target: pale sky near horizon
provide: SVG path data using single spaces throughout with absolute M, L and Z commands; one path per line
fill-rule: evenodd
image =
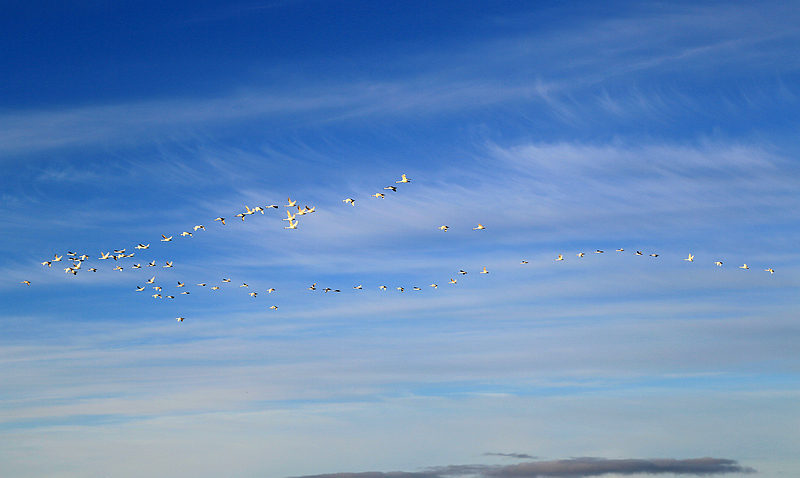
M 800 8 L 790 2 L 613 2 L 217 1 L 196 2 L 68 1 L 0 4 L 0 209 L 0 477 L 220 477 L 416 478 L 722 476 L 790 477 L 800 473 L 800 308 L 800 175 L 799 107 Z M 314 209 L 287 231 L 287 198 Z M 66 273 L 68 251 L 89 255 L 76 274 Z M 98 259 L 117 248 L 134 257 Z M 246 208 L 279 206 L 237 219 Z

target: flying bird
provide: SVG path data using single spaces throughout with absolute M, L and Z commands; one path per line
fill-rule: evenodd
M 770 273 L 771 274 L 775 273 L 773 272 L 775 271 L 771 268 L 767 268 L 769 269 L 765 269 L 765 271 Z
M 140 286 L 136 286 L 136 291 L 144 291 L 145 289 L 144 287 Z
M 63 256 L 58 256 L 56 253 L 54 256 L 53 262 L 56 262 L 61 261 Z
M 240 286 L 239 285 L 240 289 L 242 287 L 249 287 L 249 285 L 245 283 L 244 283 Z
M 271 309 L 276 310 L 279 308 L 275 305 L 274 305 L 269 308 Z
M 227 278 L 223 278 L 221 282 L 225 283 L 227 282 L 231 282 L 231 280 Z
M 395 288 L 401 292 L 404 292 L 404 288 L 402 287 L 397 287 Z
M 524 261 L 524 260 L 519 263 L 521 264 L 527 264 L 529 263 L 528 261 Z
M 562 254 L 559 254 L 557 259 L 554 260 L 558 261 L 563 261 L 564 259 Z
M 745 269 L 749 269 L 749 268 L 745 262 L 742 266 L 739 266 L 739 268 Z
M 211 290 L 219 290 L 219 287 L 217 286 L 213 286 L 212 285 Z
M 194 226 L 193 230 L 196 231 L 200 229 L 205 230 L 205 227 L 202 225 L 198 225 Z
M 484 266 L 483 270 L 479 273 L 485 274 L 488 274 L 488 272 L 485 266 Z
M 430 288 L 431 287 L 435 289 L 438 288 L 438 285 L 434 283 L 435 284 L 430 284 Z
M 145 245 L 141 243 L 134 247 L 137 249 L 148 249 L 150 245 L 149 244 Z
M 31 285 L 31 282 L 28 280 L 24 280 L 22 281 L 20 282 L 29 286 Z
M 273 288 L 270 288 L 266 290 L 268 291 L 266 292 L 271 293 L 277 289 Z
M 295 215 L 291 214 L 291 212 L 287 210 L 287 218 L 282 219 L 285 220 L 287 220 L 291 222 L 291 221 L 295 219 Z
M 141 264 L 140 264 L 137 263 L 132 266 L 132 269 L 136 269 L 141 268 Z
M 688 257 L 685 259 L 683 260 L 693 262 L 694 256 L 692 254 L 688 254 Z
M 182 322 L 186 319 L 183 317 L 176 317 L 176 321 L 181 322 Z
M 51 261 L 44 261 L 46 262 L 42 262 L 41 265 L 45 265 L 49 267 L 51 267 Z
M 721 267 L 723 263 L 721 261 L 717 261 L 713 263 L 717 266 L 720 266 Z
M 295 220 L 293 223 L 290 219 L 289 225 L 290 224 L 289 226 L 285 226 L 284 229 L 297 229 L 298 221 Z
M 467 272 L 463 270 L 459 270 L 459 273 L 463 275 L 466 275 L 467 273 Z
M 172 240 L 172 236 L 170 236 L 168 237 L 163 234 L 162 235 L 162 242 L 168 242 Z
M 152 267 L 156 266 L 156 264 L 155 260 L 148 263 L 148 267 Z
M 357 285 L 359 286 L 354 286 L 353 289 L 358 289 L 358 290 L 362 289 L 362 285 Z
M 120 266 L 116 266 L 113 270 L 121 271 L 124 269 Z
M 162 267 L 169 268 L 173 267 L 173 262 L 171 261 L 169 261 Z
M 478 227 L 473 228 L 473 230 L 482 230 L 486 228 L 481 224 L 480 223 L 476 226 Z
M 155 277 L 153 277 L 147 281 L 146 282 L 146 283 L 151 284 L 153 284 L 155 280 Z
M 287 198 L 287 200 L 289 204 L 284 206 L 285 207 L 292 207 L 296 206 L 296 201 L 293 201 L 289 198 Z
M 575 255 L 579 257 L 584 257 L 585 255 L 585 253 L 581 252 Z
M 306 289 L 310 290 L 316 290 L 316 284 L 318 283 L 314 283 L 308 288 Z
M 257 292 L 252 292 L 250 293 L 249 294 L 249 295 L 255 298 L 256 296 L 257 298 Z
M 396 181 L 396 184 L 403 183 L 407 183 L 411 181 L 405 176 L 407 175 L 403 174 L 401 176 L 402 179 L 400 181 Z
M 185 283 L 178 281 L 177 285 L 175 286 L 178 287 L 185 287 Z
M 379 289 L 384 290 L 388 289 L 387 288 L 385 285 L 381 285 L 379 288 Z
M 392 190 L 394 192 L 398 191 L 396 186 L 388 186 L 383 188 L 385 190 Z
M 216 221 L 221 221 L 222 225 L 225 225 L 225 218 L 223 217 L 219 217 L 213 220 Z
M 654 253 L 649 255 L 652 257 L 658 257 L 659 255 Z
M 622 248 L 618 248 L 620 249 L 616 249 L 616 252 L 622 252 L 625 250 Z
M 185 231 L 181 233 L 182 238 L 183 237 L 188 236 L 193 237 L 193 234 L 191 232 Z
M 603 250 L 599 250 L 599 249 L 595 251 L 595 253 L 600 254 L 604 253 L 604 251 Z
M 449 282 L 449 283 L 454 284 L 458 283 L 457 282 L 457 280 L 453 278 L 451 278 Z
M 381 193 L 378 192 L 371 196 L 371 197 L 380 198 L 385 198 L 385 194 Z
M 350 198 L 345 198 L 347 199 L 342 200 L 342 202 L 349 203 L 353 206 L 356 205 L 353 203 L 355 203 L 354 199 Z
M 447 232 L 447 231 L 449 228 L 449 226 L 445 225 L 443 225 L 438 228 L 438 229 L 443 230 L 441 231 Z

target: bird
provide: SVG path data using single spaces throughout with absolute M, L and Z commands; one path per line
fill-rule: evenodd
M 385 190 L 392 190 L 394 192 L 398 191 L 396 186 L 388 186 L 383 188 Z
M 178 287 L 185 287 L 185 283 L 178 281 L 177 285 L 175 286 Z
M 396 184 L 403 183 L 407 183 L 411 181 L 405 176 L 407 175 L 403 174 L 401 176 L 402 179 L 400 181 L 396 181 Z
M 362 285 L 357 285 L 359 286 L 354 286 L 353 289 L 358 289 L 358 290 L 362 289 Z
M 206 283 L 197 283 L 199 284 L 195 284 L 198 286 L 206 286 Z
M 225 283 L 226 282 L 231 282 L 231 280 L 227 278 L 223 278 L 221 282 Z
M 86 270 L 93 272 L 97 272 L 97 269 L 95 268 L 90 268 Z
M 717 266 L 720 266 L 721 267 L 723 263 L 721 261 L 717 261 L 713 263 Z
M 618 248 L 620 249 L 616 249 L 616 252 L 622 252 L 625 250 L 622 248 Z
M 380 198 L 385 198 L 385 194 L 381 193 L 378 192 L 371 196 L 371 197 Z
M 449 283 L 454 284 L 458 283 L 457 282 L 457 280 L 453 278 L 451 278 L 449 282 Z
M 326 293 L 331 291 L 332 289 L 328 287 L 327 287 L 322 290 Z
M 124 248 L 119 250 L 114 250 L 114 253 L 118 254 L 122 254 L 126 252 L 126 249 Z
M 235 217 L 237 217 L 241 218 L 242 221 L 244 221 L 245 217 L 246 214 L 244 213 L 238 213 L 240 214 L 236 214 Z
M 51 267 L 51 261 L 44 261 L 46 262 L 42 262 L 41 265 L 45 265 L 49 267 Z
M 245 205 L 246 209 L 247 212 L 244 214 L 251 215 L 253 214 L 257 211 L 254 209 L 251 210 L 247 205 Z
M 554 260 L 558 261 L 563 261 L 564 259 L 562 254 L 559 254 L 557 259 Z
M 56 262 L 61 261 L 63 256 L 58 256 L 56 253 L 54 256 L 53 262 Z
M 297 229 L 298 221 L 294 221 L 293 223 L 290 219 L 289 225 L 290 224 L 289 226 L 285 226 L 284 229 Z
M 162 298 L 162 295 L 160 294 L 153 294 L 152 297 L 155 298 Z
M 480 223 L 476 226 L 478 227 L 473 228 L 473 230 L 482 230 L 486 228 L 481 224 Z
M 604 251 L 603 250 L 599 250 L 599 249 L 595 251 L 595 253 L 600 254 L 604 253 Z
M 182 322 L 186 319 L 183 317 L 177 317 L 175 318 L 177 322 Z
M 296 205 L 296 201 L 293 201 L 289 198 L 287 198 L 288 204 L 283 207 L 294 207 Z
M 200 229 L 205 230 L 205 227 L 202 225 L 198 225 L 194 226 L 193 230 L 196 231 Z
M 249 294 L 249 295 L 255 298 L 256 296 L 257 298 L 257 292 L 252 292 L 250 293 Z
M 765 271 L 770 273 L 771 274 L 775 273 L 773 272 L 775 271 L 771 268 L 767 268 L 769 269 L 765 269 Z
M 306 205 L 305 204 L 304 209 L 305 213 L 314 213 L 315 211 L 315 205 L 314 207 L 310 207 Z
M 447 232 L 447 231 L 449 228 L 449 226 L 445 225 L 443 225 L 438 228 L 438 229 L 443 230 L 441 231 Z
M 139 263 L 132 265 L 132 269 L 136 269 L 141 268 L 141 264 L 137 264 Z
M 313 283 L 312 286 L 311 286 L 306 289 L 311 290 L 316 290 L 316 284 L 318 283 Z
M 162 291 L 162 287 L 160 286 L 153 286 L 153 290 L 160 291 Z
M 149 244 L 145 245 L 141 243 L 134 247 L 137 249 L 148 249 L 150 245 Z
M 188 291 L 184 291 L 180 293 L 183 295 L 188 295 L 191 293 Z
M 172 295 L 168 295 L 164 298 L 171 299 L 173 299 L 176 298 Z
M 295 219 L 295 215 L 291 214 L 291 212 L 287 210 L 287 218 L 282 219 L 285 220 L 287 220 L 291 222 L 291 221 Z
M 249 287 L 249 285 L 245 283 L 244 283 L 240 286 L 239 285 L 240 289 L 242 287 Z
M 415 286 L 414 285 L 413 290 L 418 291 L 422 290 L 421 289 L 421 288 Z
M 182 238 L 183 237 L 188 236 L 193 237 L 193 234 L 191 232 L 185 231 L 181 233 Z
M 466 275 L 467 273 L 467 272 L 463 270 L 459 270 L 459 273 L 463 275 Z
M 262 215 L 265 214 L 264 209 L 263 207 L 259 206 L 255 206 L 253 209 L 253 211 L 257 211 L 261 213 Z
M 636 251 L 635 255 L 640 255 L 640 256 L 644 254 L 640 251 Z
M 585 255 L 585 253 L 581 252 L 575 255 L 579 257 L 584 257 Z
M 212 285 L 211 290 L 219 290 L 219 287 L 217 286 L 213 286 Z
M 222 225 L 225 225 L 225 218 L 223 217 L 219 217 L 213 220 L 216 221 L 221 221 Z
M 479 273 L 485 274 L 488 274 L 488 272 L 485 266 L 484 266 L 483 270 Z
M 168 237 L 163 234 L 162 235 L 162 242 L 168 242 L 172 240 L 172 236 L 170 236 Z
M 104 260 L 108 259 L 112 257 L 110 252 L 108 253 L 101 252 L 101 257 L 98 259 L 103 260 Z
M 171 261 L 169 261 L 162 267 L 169 268 L 173 267 L 173 262 Z
M 404 288 L 402 287 L 397 287 L 395 288 L 401 292 L 404 292 Z
M 268 291 L 266 292 L 271 293 L 277 289 L 273 288 L 270 288 L 266 290 Z
M 745 269 L 749 269 L 749 268 L 745 262 L 742 266 L 739 266 L 739 268 Z
M 659 255 L 654 253 L 649 255 L 652 257 L 658 257 Z
M 294 214 L 298 215 L 302 215 L 301 216 L 306 214 L 307 212 L 307 211 L 299 206 L 295 206 L 297 207 L 297 212 Z
M 275 305 L 274 305 L 269 308 L 271 309 L 276 310 L 279 308 Z
M 136 291 L 144 291 L 145 289 L 145 288 L 141 286 L 137 286 L 136 289 Z
M 20 282 L 29 286 L 31 285 L 31 282 L 28 280 L 24 280 L 22 281 Z
M 355 205 L 355 200 L 351 198 L 347 198 L 343 200 L 342 201 L 342 202 L 349 203 L 353 206 Z
M 431 287 L 435 289 L 439 288 L 438 287 L 438 285 L 434 283 L 429 285 L 431 286 L 429 287 Z
M 155 280 L 155 277 L 153 277 L 147 281 L 146 282 L 146 283 L 151 284 L 153 284 Z
M 116 266 L 113 270 L 121 271 L 124 269 L 120 266 Z
M 694 256 L 692 254 L 688 254 L 688 258 L 687 258 L 683 260 L 693 262 Z
M 385 285 L 381 285 L 380 287 L 379 285 L 379 289 L 384 290 L 388 289 L 387 288 Z
M 272 208 L 277 209 L 280 207 L 277 205 L 273 205 L 275 204 L 266 206 L 264 207 L 268 208 Z
M 148 267 L 152 267 L 156 266 L 156 264 L 155 260 L 148 263 Z
M 524 260 L 519 263 L 521 264 L 527 264 L 529 263 L 528 261 L 524 261 Z

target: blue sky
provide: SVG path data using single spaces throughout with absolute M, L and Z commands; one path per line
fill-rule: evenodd
M 800 472 L 798 310 L 800 217 L 799 108 L 800 9 L 789 2 L 360 2 L 306 1 L 245 2 L 5 2 L 0 8 L 0 195 L 0 302 L 0 477 L 191 476 L 390 478 L 708 475 L 788 477 Z M 287 197 L 316 209 L 286 231 Z M 90 255 L 76 275 L 64 273 L 67 251 Z M 122 247 L 136 256 L 112 261 L 99 256 Z M 238 219 L 236 213 L 273 204 L 280 207 Z

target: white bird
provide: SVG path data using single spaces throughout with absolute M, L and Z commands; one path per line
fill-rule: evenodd
M 153 294 L 152 297 L 155 298 L 162 298 L 162 295 L 160 294 Z
M 449 282 L 449 283 L 454 284 L 458 283 L 457 282 L 457 280 L 453 278 L 451 278 Z
M 445 225 L 443 225 L 438 228 L 439 229 L 446 232 L 449 228 L 449 226 Z
M 604 253 L 604 251 L 603 250 L 599 250 L 599 249 L 595 251 L 595 253 L 600 254 Z
M 749 269 L 749 268 L 745 262 L 742 266 L 739 266 L 739 268 L 745 269 Z
M 381 193 L 378 192 L 371 196 L 371 197 L 380 198 L 385 198 L 385 194 Z
M 216 221 L 222 221 L 220 222 L 224 225 L 226 224 L 225 222 L 225 218 L 223 217 L 219 217 L 213 220 Z
M 171 295 L 166 296 L 167 299 L 174 299 L 175 297 Z
M 767 268 L 769 269 L 765 269 L 765 271 L 770 273 L 771 274 L 775 273 L 773 272 L 775 271 L 771 268 Z
M 279 308 L 275 305 L 274 305 L 269 308 L 271 309 L 276 310 Z
M 639 256 L 643 255 L 641 251 L 636 251 L 635 255 L 641 255 Z
M 227 278 L 223 278 L 221 282 L 225 283 L 230 282 L 231 282 L 231 280 Z
M 434 283 L 435 284 L 430 284 L 430 288 L 431 287 L 435 289 L 438 288 L 438 285 Z
M 177 287 L 185 287 L 185 283 L 180 282 L 179 280 L 176 286 Z
M 268 291 L 266 292 L 271 293 L 275 291 L 275 288 L 270 288 L 266 290 Z
M 294 214 L 298 215 L 302 215 L 301 216 L 306 214 L 307 213 L 305 209 L 303 209 L 299 206 L 295 206 L 297 207 L 297 212 Z
M 144 291 L 145 289 L 145 288 L 141 286 L 137 286 L 136 289 L 136 291 Z
M 141 265 L 137 263 L 132 266 L 132 269 L 136 269 L 141 268 Z
M 148 267 L 152 267 L 156 266 L 156 264 L 155 260 L 148 263 Z
M 63 256 L 58 256 L 56 253 L 54 256 L 53 262 L 56 262 L 61 261 Z
M 264 208 L 260 206 L 255 206 L 253 209 L 253 211 L 257 211 L 261 213 L 262 215 L 266 212 L 264 212 Z
M 277 205 L 273 205 L 275 204 L 266 206 L 266 208 L 272 208 L 277 209 L 280 207 Z
M 249 287 L 249 285 L 245 283 L 244 283 L 240 286 L 239 285 L 240 289 L 242 287 Z
M 413 290 L 417 291 L 421 291 L 422 289 L 418 287 L 414 286 L 413 289 Z
M 247 205 L 245 205 L 246 209 L 247 212 L 244 214 L 250 215 L 254 214 L 256 211 L 255 209 L 251 210 Z
M 353 206 L 355 205 L 355 203 L 354 199 L 350 198 L 345 198 L 347 199 L 342 200 L 342 202 L 349 203 Z
M 123 271 L 122 270 L 124 269 L 120 266 L 116 266 L 113 270 Z
M 242 221 L 244 221 L 246 214 L 244 213 L 239 213 L 241 214 L 236 214 L 235 217 L 237 217 L 241 218 Z
M 149 284 L 150 284 L 154 283 L 155 279 L 155 277 L 153 277 L 147 281 L 145 282 Z
M 114 250 L 114 253 L 118 254 L 122 254 L 126 252 L 126 249 L 124 248 L 120 250 Z
M 694 256 L 692 254 L 688 254 L 688 258 L 687 258 L 683 260 L 693 262 Z
M 95 268 L 90 268 L 86 270 L 93 272 L 97 272 L 97 269 Z
M 168 242 L 172 240 L 172 236 L 170 236 L 168 237 L 163 234 L 162 235 L 162 242 Z
M 305 209 L 305 213 L 314 213 L 315 211 L 315 206 L 309 208 L 306 204 L 304 211 Z
M 720 266 L 721 267 L 723 263 L 721 261 L 717 261 L 713 263 L 717 266 Z
M 618 248 L 620 249 L 616 249 L 616 252 L 622 252 L 625 250 L 622 248 Z
M 176 317 L 176 321 L 181 322 L 182 322 L 186 319 L 183 317 Z
M 287 200 L 289 204 L 284 206 L 287 207 L 292 207 L 296 206 L 296 202 L 298 201 L 293 201 L 289 198 L 287 198 Z
M 563 261 L 564 259 L 562 254 L 559 254 L 557 259 L 554 260 L 558 261 Z
M 655 253 L 649 255 L 652 257 L 658 257 L 659 255 Z
M 586 254 L 582 252 L 575 255 L 579 257 L 584 257 L 585 255 Z
M 297 229 L 298 222 L 296 221 L 292 222 L 291 220 L 289 224 L 289 226 L 285 226 L 284 229 Z
M 41 265 L 45 265 L 49 267 L 51 267 L 51 262 L 49 261 L 44 261 L 46 262 L 42 262 Z
M 407 183 L 411 181 L 405 176 L 407 175 L 403 174 L 401 176 L 402 179 L 400 181 L 396 181 L 396 184 L 403 183 Z
M 381 285 L 379 288 L 379 289 L 384 290 L 388 289 L 387 288 L 385 285 Z
M 397 287 L 395 288 L 401 292 L 404 292 L 404 288 L 402 287 Z
M 198 225 L 194 226 L 193 230 L 196 231 L 200 229 L 205 230 L 205 227 L 202 225 Z
M 484 265 L 483 271 L 479 272 L 483 274 L 488 274 L 488 272 L 485 266 Z
M 191 293 L 188 291 L 184 291 L 180 293 L 183 295 L 188 295 Z
M 199 284 L 195 284 L 198 286 L 206 286 L 206 283 L 197 283 Z
M 327 293 L 331 291 L 332 289 L 328 287 L 327 287 L 322 290 L 326 293 Z
M 162 291 L 162 287 L 160 286 L 153 286 L 153 290 L 160 291 Z
M 354 286 L 353 289 L 358 289 L 358 290 L 362 289 L 362 285 L 357 285 L 359 286 Z
M 137 249 L 148 249 L 150 245 L 149 244 L 145 245 L 141 243 L 134 247 Z
M 249 293 L 250 296 L 255 297 L 257 296 L 257 292 L 253 292 Z
M 287 220 L 291 222 L 291 221 L 295 219 L 295 215 L 293 214 L 291 214 L 291 212 L 287 210 L 287 218 L 282 219 L 285 220 Z
M 217 286 L 213 286 L 212 285 L 211 290 L 219 290 L 219 287 Z
M 524 260 L 519 263 L 521 264 L 527 264 L 529 263 L 528 261 L 524 261 Z
M 188 236 L 193 237 L 193 234 L 191 232 L 185 231 L 181 233 L 182 238 L 183 237 Z
M 318 283 L 314 283 L 308 288 L 306 289 L 310 290 L 316 290 L 316 284 Z
M 108 259 L 112 257 L 110 252 L 108 253 L 101 252 L 101 257 L 98 259 L 103 260 L 104 260 Z
M 171 261 L 169 261 L 162 267 L 169 268 L 173 267 L 173 262 Z
M 29 286 L 31 285 L 31 282 L 28 280 L 24 280 L 22 281 L 20 282 Z
M 480 223 L 476 226 L 478 227 L 473 228 L 473 230 L 482 230 L 486 228 L 481 224 Z
M 392 190 L 394 192 L 398 191 L 396 186 L 388 186 L 383 188 L 385 190 Z
M 467 273 L 466 271 L 462 270 L 460 270 L 459 273 L 463 275 L 466 275 Z

